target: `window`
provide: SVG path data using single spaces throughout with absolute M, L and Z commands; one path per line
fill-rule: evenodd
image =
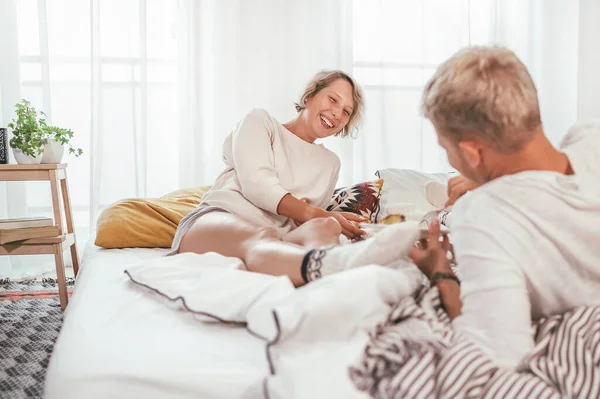
M 97 202 L 92 207 L 101 208 L 126 196 L 158 196 L 177 188 L 178 180 L 158 177 L 178 174 L 177 93 L 177 41 L 176 32 L 177 2 L 168 0 L 129 1 L 113 0 L 89 1 L 55 0 L 50 1 L 18 0 L 18 7 L 21 95 L 49 115 L 51 123 L 70 128 L 75 132 L 74 145 L 85 149 L 81 159 L 66 157 L 65 161 L 78 164 L 68 170 L 75 219 L 78 224 L 78 231 L 85 234 L 95 222 L 90 215 L 90 198 Z M 28 209 L 33 213 L 51 215 L 50 196 L 47 184 L 35 183 L 27 186 Z M 117 159 L 121 168 L 104 168 L 100 178 L 95 178 L 93 165 L 102 168 Z M 96 140 L 102 134 L 103 140 Z

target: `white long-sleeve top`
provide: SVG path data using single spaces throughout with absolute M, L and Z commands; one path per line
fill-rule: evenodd
M 223 146 L 223 158 L 227 167 L 219 176 L 210 191 L 205 194 L 199 208 L 214 207 L 222 209 L 242 217 L 258 226 L 277 228 L 282 234 L 291 230 L 296 226 L 288 217 L 277 214 L 277 207 L 282 198 L 288 193 L 299 199 L 306 197 L 311 205 L 324 209 L 331 199 L 339 175 L 340 161 L 337 155 L 320 144 L 308 143 L 288 130 L 264 109 L 253 109 L 240 121 L 235 129 L 226 139 Z
M 575 174 L 569 176 L 548 171 L 528 171 L 498 178 L 465 195 L 455 205 L 453 214 L 452 237 L 457 259 L 457 272 L 461 280 L 462 314 L 453 321 L 454 326 L 478 342 L 501 366 L 514 367 L 534 344 L 532 321 L 585 304 L 600 304 L 600 124 L 578 126 L 570 130 L 560 149 L 568 156 Z

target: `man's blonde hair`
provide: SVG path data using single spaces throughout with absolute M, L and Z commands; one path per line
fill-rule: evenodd
M 322 70 L 315 75 L 307 85 L 298 103 L 294 103 L 297 113 L 306 108 L 306 101 L 317 94 L 321 90 L 328 86 L 334 81 L 338 79 L 344 79 L 351 85 L 354 105 L 353 110 L 346 125 L 336 136 L 343 137 L 351 136 L 358 128 L 362 119 L 364 106 L 363 92 L 359 85 L 350 75 L 340 70 Z
M 533 137 L 536 128 L 542 125 L 536 87 L 526 67 L 511 50 L 499 47 L 469 47 L 458 52 L 440 66 L 425 87 L 422 102 L 423 115 L 457 143 L 464 139 L 477 137 L 482 139 L 499 151 L 504 152 L 513 152 L 518 150 Z

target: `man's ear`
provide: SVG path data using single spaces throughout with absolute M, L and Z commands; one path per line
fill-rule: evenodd
M 481 144 L 475 140 L 463 140 L 458 143 L 459 150 L 462 154 L 464 160 L 471 169 L 475 169 L 479 167 L 483 162 L 482 157 L 482 152 L 483 148 Z

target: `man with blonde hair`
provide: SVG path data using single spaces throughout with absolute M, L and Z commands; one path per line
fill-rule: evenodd
M 460 284 L 445 261 L 443 246 L 431 235 L 427 249 L 413 251 L 413 260 L 438 288 L 443 302 L 455 327 L 478 343 L 502 366 L 515 367 L 534 344 L 532 321 L 582 305 L 600 304 L 600 186 L 598 182 L 598 167 L 600 156 L 600 129 L 589 126 L 572 130 L 560 149 L 553 147 L 543 131 L 536 87 L 527 69 L 513 52 L 499 47 L 474 47 L 461 50 L 440 66 L 426 86 L 423 96 L 423 113 L 435 127 L 439 143 L 445 149 L 450 164 L 478 187 L 457 201 L 453 210 L 452 239 L 457 260 L 457 272 Z

